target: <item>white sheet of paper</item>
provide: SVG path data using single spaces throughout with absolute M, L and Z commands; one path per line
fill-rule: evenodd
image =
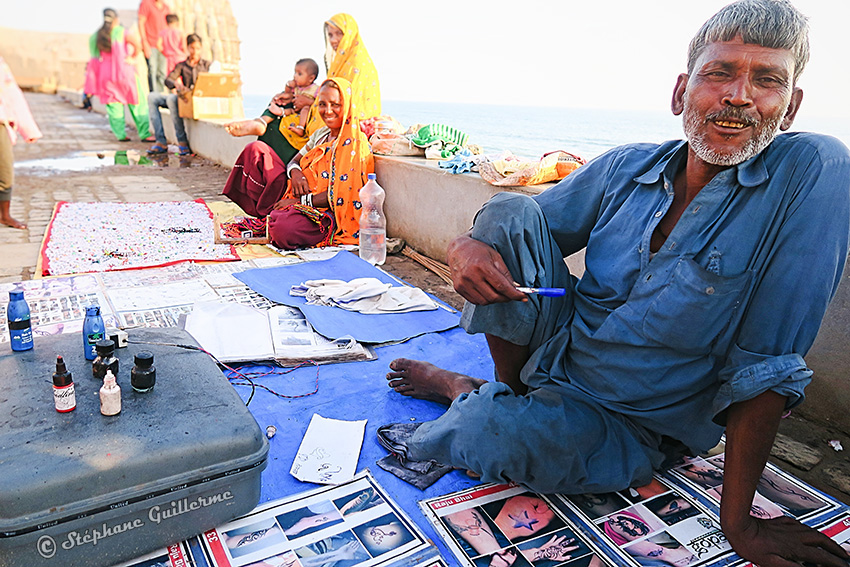
M 268 319 L 265 312 L 249 306 L 237 303 L 198 302 L 194 304 L 192 313 L 187 316 L 185 328 L 202 347 L 223 362 L 234 361 L 267 360 L 274 357 L 274 349 L 268 325 Z
M 365 432 L 367 420 L 347 421 L 326 418 L 314 413 L 289 472 L 301 481 L 323 484 L 335 484 L 348 481 L 354 476 Z

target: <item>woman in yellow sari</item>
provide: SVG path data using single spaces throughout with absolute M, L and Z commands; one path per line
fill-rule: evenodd
M 286 167 L 289 180 L 289 185 L 283 197 L 274 204 L 269 214 L 269 231 L 273 243 L 280 248 L 290 249 L 337 244 L 356 244 L 359 236 L 359 220 L 361 205 L 358 192 L 366 182 L 368 173 L 374 173 L 374 159 L 367 139 L 360 129 L 357 117 L 352 115 L 352 86 L 346 79 L 332 78 L 322 83 L 317 99 L 316 108 L 325 125 L 317 130 Z M 228 195 L 245 209 L 240 201 L 251 197 L 243 195 Z
M 324 23 L 326 46 L 325 61 L 328 78 L 343 78 L 351 83 L 353 92 L 352 108 L 354 116 L 361 120 L 372 118 L 381 114 L 380 86 L 377 71 L 360 35 L 358 26 L 352 15 L 341 13 L 335 15 Z

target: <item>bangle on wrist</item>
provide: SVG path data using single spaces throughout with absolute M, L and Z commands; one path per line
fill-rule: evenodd
M 296 169 L 300 171 L 301 171 L 301 166 L 297 163 L 292 163 L 294 164 L 289 164 L 286 171 L 288 176 L 291 175 L 291 172 Z
M 301 205 L 304 206 L 308 206 L 307 203 L 307 196 L 309 195 L 302 195 L 300 199 Z

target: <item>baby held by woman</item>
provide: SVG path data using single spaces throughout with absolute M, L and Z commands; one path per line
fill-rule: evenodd
M 293 78 L 287 82 L 284 91 L 274 98 L 270 107 L 271 112 L 279 115 L 278 111 L 285 115 L 299 113 L 299 123 L 288 125 L 299 137 L 304 135 L 311 105 L 315 99 L 319 88 L 315 81 L 318 75 L 319 69 L 317 64 L 313 59 L 305 58 L 296 62 Z

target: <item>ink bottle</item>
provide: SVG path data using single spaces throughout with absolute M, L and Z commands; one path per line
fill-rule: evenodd
M 106 338 L 104 321 L 100 313 L 100 308 L 97 304 L 86 307 L 86 313 L 82 330 L 82 337 L 84 353 L 86 360 L 93 360 L 97 357 L 96 346 L 97 342 Z
M 110 416 L 117 415 L 121 410 L 121 391 L 111 370 L 107 369 L 104 379 L 104 383 L 99 392 L 101 407 L 101 413 L 106 416 Z
M 105 339 L 97 342 L 96 347 L 97 356 L 92 364 L 92 369 L 93 377 L 97 379 L 104 379 L 106 375 L 107 371 L 111 371 L 113 376 L 117 376 L 119 367 L 119 360 L 114 354 L 115 345 L 113 341 L 109 339 Z
M 131 384 L 134 391 L 142 393 L 148 392 L 153 389 L 156 379 L 156 370 L 153 364 L 154 356 L 151 352 L 141 351 L 135 355 L 134 360 L 135 365 L 131 371 Z
M 14 351 L 25 351 L 33 348 L 33 339 L 31 325 L 31 316 L 29 307 L 24 298 L 23 291 L 9 291 L 10 300 L 7 309 L 7 319 L 10 336 L 11 349 Z
M 66 365 L 62 356 L 57 356 L 56 365 L 56 370 L 52 377 L 55 408 L 57 412 L 64 413 L 74 410 L 76 406 L 75 397 L 75 389 L 71 373 L 66 369 Z

